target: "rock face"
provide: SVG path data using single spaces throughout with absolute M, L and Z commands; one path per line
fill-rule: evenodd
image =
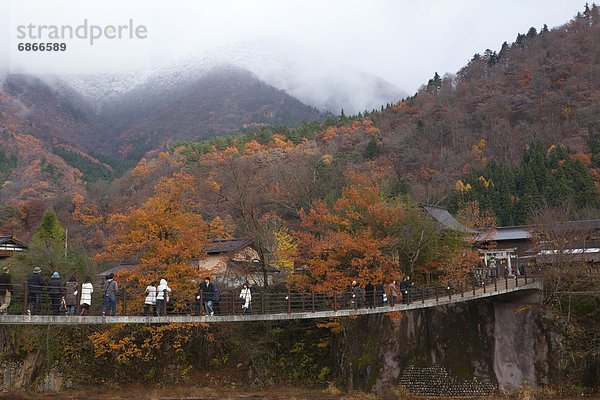
M 391 316 L 380 315 L 352 321 L 348 324 L 347 335 L 340 340 L 338 358 L 341 378 L 345 381 L 347 389 L 360 389 L 384 393 L 392 386 L 402 386 L 416 394 L 426 396 L 478 396 L 500 391 L 511 391 L 525 384 L 533 386 L 547 384 L 558 371 L 558 365 L 554 362 L 562 337 L 560 330 L 538 305 L 526 303 L 529 299 L 513 299 L 503 302 L 489 300 L 475 301 L 423 310 L 409 312 Z

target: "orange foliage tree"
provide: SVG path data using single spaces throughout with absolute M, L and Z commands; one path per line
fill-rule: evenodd
M 110 215 L 107 222 L 114 232 L 109 239 L 106 251 L 96 256 L 96 260 L 134 261 L 138 263 L 134 269 L 120 272 L 117 276 L 129 287 L 134 288 L 135 305 L 143 306 L 144 289 L 151 281 L 163 278 L 167 280 L 175 296 L 184 300 L 191 299 L 196 288 L 193 280 L 198 278 L 196 269 L 191 265 L 190 260 L 202 258 L 207 239 L 208 229 L 199 212 L 199 202 L 195 199 L 196 181 L 192 176 L 184 173 L 176 173 L 168 178 L 164 178 L 156 185 L 154 193 L 141 207 L 124 214 L 119 213 Z
M 316 202 L 310 210 L 300 212 L 300 230 L 294 233 L 299 255 L 296 261 L 305 267 L 306 273 L 296 278 L 298 284 L 303 287 L 310 287 L 318 291 L 346 289 L 354 279 L 363 284 L 370 280 L 384 279 L 399 270 L 399 263 L 395 250 L 395 237 L 390 233 L 397 221 L 403 219 L 404 209 L 401 204 L 388 201 L 382 195 L 380 184 L 375 180 L 364 175 L 350 174 L 350 184 L 343 189 L 341 197 L 330 207 L 323 201 Z

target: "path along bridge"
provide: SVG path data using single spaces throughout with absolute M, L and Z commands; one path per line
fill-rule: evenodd
M 126 291 L 121 292 L 120 315 L 113 316 L 91 315 L 82 316 L 52 315 L 43 315 L 50 310 L 46 302 L 46 308 L 41 310 L 42 315 L 27 315 L 26 289 L 22 293 L 21 298 L 13 296 L 12 307 L 23 308 L 23 315 L 0 315 L 0 324 L 9 325 L 37 325 L 138 324 L 193 323 L 213 323 L 313 319 L 355 316 L 421 309 L 487 298 L 499 297 L 518 292 L 523 294 L 540 292 L 542 285 L 541 280 L 534 278 L 513 277 L 494 280 L 468 287 L 464 286 L 456 288 L 427 286 L 411 288 L 411 304 L 398 303 L 393 306 L 384 303 L 374 294 L 372 302 L 365 298 L 361 303 L 355 301 L 350 291 L 327 294 L 322 293 L 272 292 L 252 292 L 252 311 L 248 314 L 242 315 L 241 306 L 238 302 L 239 292 L 223 292 L 215 316 L 201 315 L 194 315 L 193 306 L 172 307 L 165 315 L 154 316 L 141 315 L 140 311 L 128 313 Z

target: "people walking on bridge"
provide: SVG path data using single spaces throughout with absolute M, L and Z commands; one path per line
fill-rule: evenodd
M 391 307 L 392 307 L 396 304 L 398 296 L 398 291 L 396 285 L 396 281 L 392 280 L 388 286 L 388 294 L 387 292 L 388 302 Z
M 353 281 L 352 284 L 352 303 L 355 309 L 356 308 L 362 308 L 363 306 L 363 293 L 362 289 L 358 283 L 356 282 L 358 281 Z
M 28 304 L 27 315 L 36 315 L 40 314 L 41 310 L 42 294 L 44 285 L 44 281 L 41 275 L 41 268 L 35 267 L 31 275 L 27 278 L 28 300 Z
M 78 284 L 76 280 L 75 276 L 71 276 L 68 281 L 65 285 L 65 302 L 67 309 L 67 315 L 71 316 L 75 316 L 75 309 L 77 305 L 78 288 Z
M 242 313 L 244 315 L 248 314 L 249 310 L 250 310 L 250 306 L 252 299 L 251 291 L 247 282 L 244 284 L 239 297 L 241 301 Z
M 110 273 L 106 278 L 103 286 L 104 294 L 103 298 L 103 302 L 102 317 L 108 314 L 112 316 L 116 316 L 117 300 L 118 285 L 114 278 L 114 274 Z
M 400 291 L 402 295 L 403 301 L 403 303 L 407 305 L 411 303 L 411 288 L 413 284 L 411 280 L 410 281 L 410 276 L 407 276 L 401 281 L 400 286 Z
M 4 266 L 0 275 L 0 315 L 6 315 L 8 312 L 8 308 L 11 302 L 11 293 L 13 290 L 11 283 L 11 277 L 9 267 Z
M 365 287 L 365 303 L 367 308 L 373 308 L 374 304 L 375 288 L 370 279 Z
M 59 273 L 55 271 L 52 276 L 48 284 L 48 292 L 50 297 L 51 303 L 51 307 L 52 315 L 59 315 L 61 306 L 61 301 L 63 297 L 64 293 L 64 289 L 61 281 Z
M 89 313 L 92 301 L 93 286 L 91 282 L 91 278 L 88 276 L 84 279 L 84 283 L 81 285 L 80 308 L 81 308 L 80 315 L 83 316 Z
M 151 316 L 152 315 L 156 314 L 157 292 L 156 281 L 152 281 L 145 289 L 145 296 L 144 315 L 147 316 L 150 309 Z
M 205 314 L 209 316 L 213 316 L 214 314 L 213 304 L 214 294 L 214 286 L 211 282 L 209 277 L 205 277 L 204 281 L 200 283 L 200 288 L 202 293 L 202 297 Z
M 160 316 L 166 315 L 167 311 L 167 304 L 169 297 L 169 293 L 171 292 L 171 288 L 169 287 L 166 279 L 161 279 L 159 285 L 156 290 L 157 290 L 156 299 L 157 311 L 157 315 Z

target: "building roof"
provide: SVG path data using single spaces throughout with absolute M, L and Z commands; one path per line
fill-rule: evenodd
M 423 204 L 421 206 L 428 214 L 442 225 L 444 229 L 466 233 L 470 233 L 474 234 L 478 232 L 473 229 L 467 227 L 463 225 L 454 218 L 446 209 L 436 206 Z
M 516 226 L 512 227 L 500 227 L 493 229 L 481 231 L 476 237 L 475 241 L 497 241 L 520 240 L 527 240 L 531 239 L 531 234 L 528 230 L 532 228 L 528 226 Z
M 27 245 L 11 236 L 0 236 L 0 245 L 10 244 L 16 246 L 22 247 L 23 248 L 27 248 Z
M 204 252 L 208 254 L 214 254 L 234 252 L 242 249 L 252 244 L 251 240 L 236 238 L 228 240 L 218 240 L 210 242 L 204 247 Z
M 580 221 L 574 221 L 558 222 L 554 224 L 542 225 L 530 225 L 516 226 L 500 227 L 480 232 L 475 239 L 478 241 L 498 241 L 521 240 L 530 240 L 532 237 L 531 231 L 544 230 L 555 232 L 590 232 L 600 230 L 600 220 L 582 220 Z

